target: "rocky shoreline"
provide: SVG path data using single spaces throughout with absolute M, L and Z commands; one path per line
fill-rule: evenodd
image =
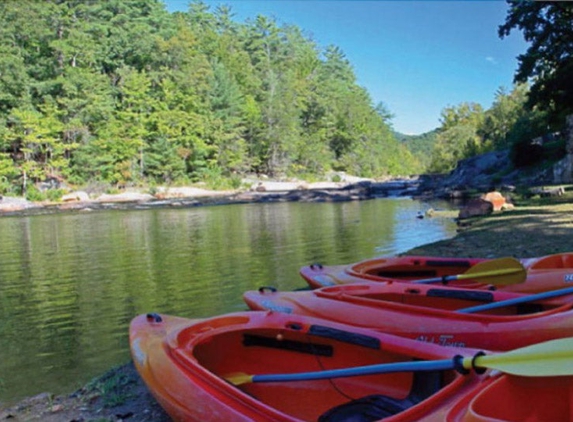
M 141 209 L 168 207 L 188 207 L 248 203 L 293 202 L 333 202 L 367 200 L 372 198 L 407 196 L 424 199 L 468 200 L 493 191 L 508 195 L 516 191 L 546 194 L 562 194 L 564 189 L 560 184 L 569 183 L 561 172 L 562 163 L 536 169 L 514 169 L 511 163 L 509 150 L 491 152 L 460 161 L 455 169 L 448 174 L 436 175 L 420 175 L 379 180 L 360 178 L 340 172 L 327 175 L 327 181 L 312 183 L 301 180 L 276 181 L 263 177 L 247 177 L 242 180 L 242 188 L 233 190 L 211 190 L 201 187 L 155 187 L 146 189 L 127 189 L 115 194 L 92 191 L 70 191 L 57 202 L 32 202 L 21 198 L 0 196 L 0 215 L 25 215 L 42 214 L 66 211 L 79 211 Z
M 414 195 L 419 189 L 419 177 L 412 177 L 379 182 L 365 179 L 355 182 L 321 182 L 317 183 L 295 182 L 278 182 L 260 181 L 255 183 L 248 189 L 219 191 L 193 187 L 163 188 L 156 188 L 153 194 L 135 190 L 114 194 L 91 195 L 82 191 L 71 192 L 63 196 L 61 202 L 33 202 L 14 197 L 0 197 L 0 215 L 25 215 L 44 214 L 65 211 L 85 211 L 119 209 L 147 209 L 165 207 L 190 207 L 247 203 L 291 202 L 334 202 L 364 200 L 382 197 Z

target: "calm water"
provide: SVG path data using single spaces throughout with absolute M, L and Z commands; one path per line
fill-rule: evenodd
M 106 211 L 0 218 L 0 403 L 11 403 L 23 397 L 46 391 L 54 393 L 69 393 L 112 367 L 129 361 L 128 324 L 135 315 L 152 311 L 191 317 L 203 317 L 247 309 L 241 298 L 243 291 L 269 284 L 288 291 L 306 285 L 297 272 L 301 266 L 316 262 L 327 264 L 344 264 L 380 255 L 395 254 L 419 245 L 453 236 L 455 228 L 454 222 L 443 219 L 417 219 L 416 214 L 429 208 L 448 208 L 446 203 L 423 203 L 405 198 L 336 203 L 291 203 L 236 205 L 181 209 L 162 209 L 131 211 Z

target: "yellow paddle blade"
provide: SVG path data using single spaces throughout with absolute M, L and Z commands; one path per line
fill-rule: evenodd
M 522 264 L 516 259 L 509 257 L 484 261 L 473 266 L 463 274 L 456 276 L 457 280 L 472 279 L 482 283 L 498 285 L 508 285 L 521 283 L 525 281 L 527 273 Z
M 236 373 L 231 373 L 223 376 L 224 379 L 230 383 L 234 385 L 239 385 L 252 382 L 253 376 L 242 372 L 234 372 Z
M 467 370 L 473 367 L 482 368 L 496 369 L 505 373 L 523 376 L 562 376 L 573 375 L 573 338 L 565 338 L 561 339 L 553 340 L 498 354 L 479 356 L 476 358 L 464 358 L 463 365 Z

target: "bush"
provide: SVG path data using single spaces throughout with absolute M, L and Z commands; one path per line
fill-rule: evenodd
M 29 201 L 36 202 L 40 202 L 46 200 L 47 198 L 46 194 L 42 192 L 34 186 L 33 185 L 28 187 L 26 191 L 25 198 Z
M 65 190 L 61 189 L 50 189 L 45 192 L 46 196 L 49 201 L 56 202 L 60 201 L 65 192 Z

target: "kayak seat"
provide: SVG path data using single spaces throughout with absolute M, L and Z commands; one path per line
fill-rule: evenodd
M 406 398 L 402 399 L 398 399 L 383 395 L 371 395 L 356 399 L 330 409 L 321 415 L 318 420 L 320 422 L 368 422 L 375 421 L 392 416 L 404 411 L 434 394 L 442 387 L 440 371 L 419 371 L 414 373 L 413 384 L 410 392 Z

